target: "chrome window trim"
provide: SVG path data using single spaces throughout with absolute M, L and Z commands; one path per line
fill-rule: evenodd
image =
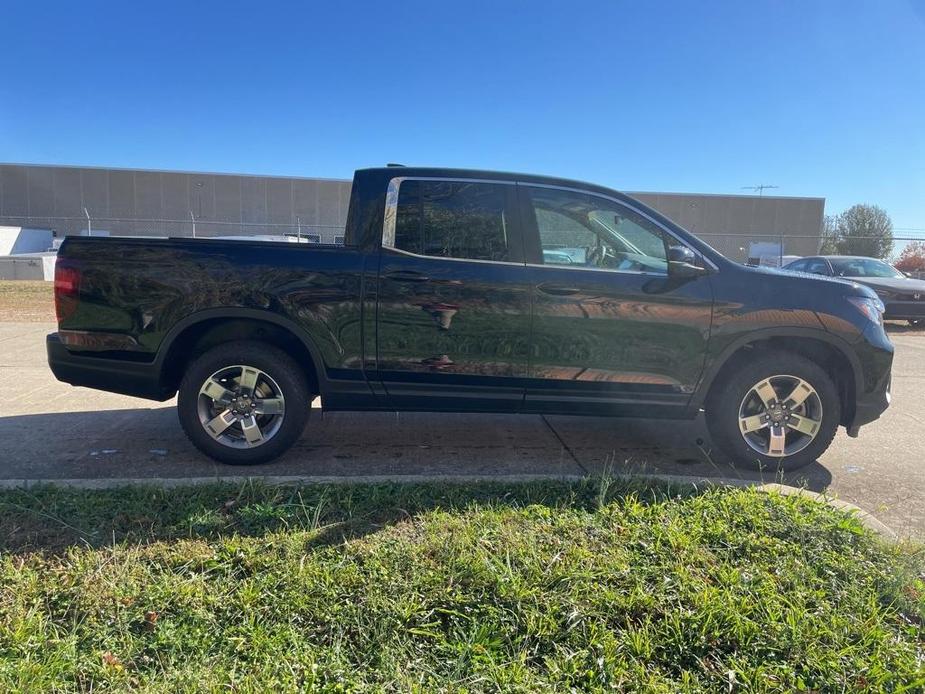
M 565 270 L 573 270 L 595 272 L 611 274 L 619 274 L 642 275 L 661 278 L 669 277 L 667 273 L 615 269 L 580 266 L 574 266 L 563 264 L 539 264 L 527 263 L 526 267 Z
M 446 256 L 434 256 L 418 254 L 393 247 L 382 246 L 384 249 L 394 253 L 410 257 L 423 259 L 473 263 L 480 263 L 498 265 L 507 265 L 519 267 L 524 267 L 526 264 L 522 262 L 486 260 L 482 259 L 461 258 Z
M 680 244 L 690 248 L 688 243 L 671 230 L 645 212 L 632 204 L 605 194 L 582 189 L 558 185 L 527 182 L 517 182 L 526 187 L 533 187 L 558 190 L 592 196 L 607 200 L 632 211 L 649 221 Z M 718 266 L 702 253 L 693 249 L 701 258 L 711 266 L 714 271 L 719 271 Z M 607 272 L 628 272 L 599 268 L 583 268 Z M 656 273 L 637 273 L 641 274 L 654 274 L 658 276 L 664 276 Z M 563 265 L 554 267 L 569 267 Z

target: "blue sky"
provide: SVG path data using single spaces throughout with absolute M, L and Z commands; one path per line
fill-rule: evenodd
M 742 193 L 742 185 L 778 184 L 775 194 L 825 196 L 830 214 L 860 201 L 880 204 L 892 215 L 898 234 L 925 235 L 925 0 L 690 2 L 504 2 L 150 2 L 47 2 L 8 0 L 4 4 L 4 44 L 0 60 L 0 161 L 133 167 L 349 178 L 354 168 L 396 162 L 527 171 L 590 180 L 625 190 Z

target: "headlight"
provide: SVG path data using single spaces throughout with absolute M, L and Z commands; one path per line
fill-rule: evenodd
M 853 305 L 870 320 L 880 325 L 883 325 L 883 314 L 885 310 L 885 306 L 881 300 L 877 298 L 857 297 L 848 297 L 848 301 Z

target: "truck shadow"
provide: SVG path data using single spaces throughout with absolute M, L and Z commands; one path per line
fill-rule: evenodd
M 605 484 L 639 493 L 658 493 L 666 483 L 643 478 L 648 475 L 680 475 L 697 478 L 776 481 L 821 492 L 831 483 L 831 473 L 818 462 L 786 476 L 738 470 L 710 453 L 710 443 L 682 445 L 697 436 L 698 423 L 671 423 L 671 436 L 663 423 L 581 417 L 414 413 L 314 413 L 302 441 L 277 462 L 262 466 L 226 467 L 202 457 L 183 436 L 173 407 L 158 404 L 154 407 L 14 416 L 0 419 L 0 435 L 6 451 L 0 466 L 0 482 L 12 487 L 28 480 L 29 490 L 1 492 L 0 551 L 40 548 L 50 551 L 76 543 L 104 543 L 120 536 L 146 542 L 180 534 L 187 537 L 212 532 L 263 532 L 277 523 L 316 514 L 317 505 L 289 502 L 276 507 L 279 517 L 250 526 L 238 521 L 227 526 L 223 504 L 248 488 L 262 487 L 261 482 L 333 482 L 337 484 L 298 487 L 303 498 L 323 492 L 334 498 L 345 488 L 383 490 L 417 508 L 428 494 L 439 500 L 451 489 L 455 502 L 502 503 L 506 494 L 513 499 L 545 498 L 529 485 Z M 330 522 L 313 542 L 331 542 L 376 524 L 344 517 Z M 129 491 L 83 489 L 75 494 L 33 485 L 70 479 L 85 487 L 102 486 L 113 480 L 131 481 Z M 206 492 L 183 486 L 188 479 L 201 484 L 234 477 L 239 487 Z M 562 476 L 590 478 L 583 482 L 561 482 Z M 384 480 L 417 482 L 413 485 L 389 484 Z M 189 502 L 199 494 L 213 501 Z M 524 486 L 513 481 L 538 477 Z M 558 491 L 549 503 L 562 503 Z M 296 487 L 281 487 L 283 497 Z M 105 530 L 98 538 L 92 528 Z M 174 509 L 187 509 L 181 518 Z
M 270 485 L 257 481 L 236 485 L 221 483 L 192 487 L 164 487 L 136 486 L 113 489 L 67 489 L 50 485 L 0 491 L 0 552 L 15 555 L 37 552 L 60 556 L 77 547 L 127 546 L 133 548 L 185 540 L 214 540 L 231 537 L 262 537 L 275 533 L 304 533 L 298 540 L 306 553 L 373 534 L 403 523 L 411 529 L 421 517 L 433 512 L 462 516 L 486 509 L 541 507 L 548 510 L 536 512 L 543 516 L 566 508 L 592 511 L 604 505 L 629 503 L 635 505 L 674 504 L 708 492 L 708 488 L 639 479 L 609 480 L 589 478 L 580 480 L 550 480 L 519 483 L 485 482 L 463 483 L 432 482 L 411 484 Z

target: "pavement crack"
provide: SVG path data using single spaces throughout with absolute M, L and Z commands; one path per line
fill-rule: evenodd
M 587 475 L 590 475 L 589 470 L 582 464 L 568 445 L 547 419 L 546 415 L 540 415 L 543 421 L 549 430 L 560 443 L 563 448 L 568 454 L 576 465 Z

